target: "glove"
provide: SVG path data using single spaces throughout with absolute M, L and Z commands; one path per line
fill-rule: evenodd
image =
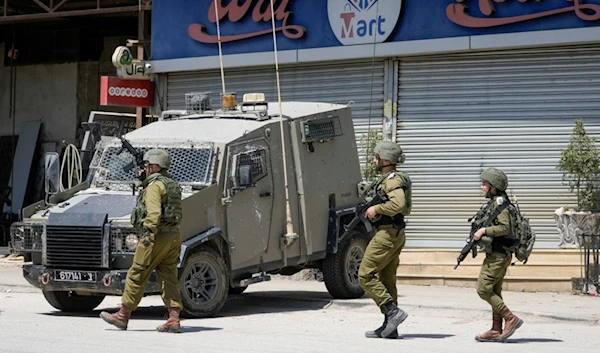
M 150 246 L 153 242 L 152 237 L 152 233 L 149 231 L 150 230 L 145 228 L 141 237 L 140 238 L 139 242 L 145 246 L 146 247 Z

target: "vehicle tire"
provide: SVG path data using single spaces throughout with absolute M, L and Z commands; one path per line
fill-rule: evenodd
M 324 282 L 329 293 L 336 299 L 353 299 L 363 297 L 364 291 L 360 285 L 358 277 L 358 271 L 368 243 L 364 235 L 357 231 L 353 231 L 339 244 L 337 253 L 327 255 L 323 263 L 322 269 Z
M 105 297 L 104 295 L 79 295 L 74 292 L 68 291 L 42 291 L 45 298 L 50 305 L 59 310 L 66 312 L 86 312 L 91 311 L 101 304 Z
M 229 290 L 229 294 L 234 295 L 238 295 L 243 293 L 248 287 L 249 286 L 239 287 L 231 287 L 230 285 Z
M 209 317 L 213 316 L 219 312 L 223 306 L 227 298 L 229 286 L 228 272 L 224 261 L 219 253 L 211 248 L 207 247 L 203 247 L 186 259 L 185 263 L 180 273 L 180 288 L 183 304 L 183 314 L 188 317 Z

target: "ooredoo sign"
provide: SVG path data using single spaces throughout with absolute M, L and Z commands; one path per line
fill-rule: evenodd
M 142 80 L 121 79 L 116 77 L 102 76 L 101 81 L 100 104 L 103 105 L 122 106 L 137 107 L 148 107 L 153 106 L 154 100 L 154 81 Z

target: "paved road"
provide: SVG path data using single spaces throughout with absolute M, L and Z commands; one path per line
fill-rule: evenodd
M 107 297 L 98 309 L 91 313 L 72 315 L 58 312 L 46 303 L 41 293 L 27 285 L 20 277 L 20 269 L 13 264 L 0 264 L 0 352 L 7 353 L 28 352 L 108 352 L 112 350 L 135 349 L 151 352 L 199 351 L 204 353 L 213 352 L 412 352 L 510 352 L 545 353 L 571 351 L 584 352 L 597 352 L 600 345 L 600 298 L 552 293 L 506 293 L 505 299 L 526 322 L 507 344 L 474 342 L 473 335 L 488 328 L 491 314 L 472 289 L 425 286 L 399 286 L 401 306 L 411 315 L 399 328 L 404 339 L 393 340 L 367 339 L 363 337 L 363 331 L 379 324 L 382 317 L 368 298 L 347 301 L 331 300 L 322 283 L 311 281 L 276 280 L 251 286 L 245 294 L 230 297 L 222 312 L 216 318 L 183 320 L 184 333 L 180 335 L 157 333 L 154 328 L 162 322 L 163 308 L 159 296 L 144 297 L 139 310 L 135 312 L 127 332 L 113 329 L 98 318 L 99 310 L 108 309 L 115 310 L 119 302 L 117 297 Z

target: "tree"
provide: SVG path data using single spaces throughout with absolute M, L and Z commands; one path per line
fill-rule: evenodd
M 371 181 L 375 179 L 378 173 L 376 166 L 370 161 L 373 157 L 375 145 L 380 141 L 383 141 L 383 136 L 381 131 L 375 130 L 369 130 L 368 134 L 363 134 L 360 139 L 359 143 L 359 147 L 361 151 L 365 151 L 366 155 L 366 163 L 363 165 L 361 165 L 361 172 L 363 179 L 367 181 Z
M 600 174 L 600 150 L 596 145 L 596 139 L 588 135 L 586 131 L 582 120 L 579 119 L 575 121 L 570 140 L 566 148 L 561 151 L 561 156 L 556 168 L 563 172 L 562 181 L 569 186 L 571 191 L 576 191 L 578 210 L 597 210 L 599 205 L 598 194 L 598 177 Z

